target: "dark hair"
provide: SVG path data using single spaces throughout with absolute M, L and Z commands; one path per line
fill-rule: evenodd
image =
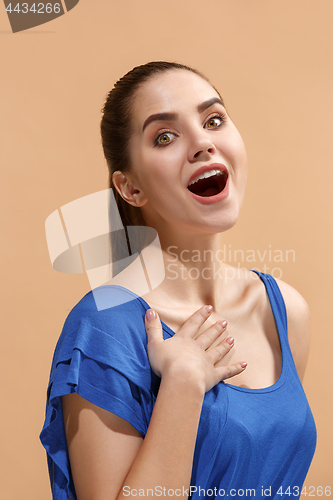
M 206 77 L 198 71 L 188 66 L 179 63 L 160 61 L 154 61 L 134 68 L 117 81 L 112 89 L 108 94 L 102 111 L 101 130 L 102 144 L 109 171 L 109 185 L 113 192 L 125 232 L 127 226 L 145 226 L 146 224 L 140 208 L 132 206 L 121 197 L 113 185 L 112 176 L 115 171 L 119 170 L 124 173 L 128 172 L 131 167 L 131 163 L 129 151 L 129 143 L 132 131 L 131 125 L 131 107 L 137 92 L 142 85 L 153 76 L 171 70 L 186 70 L 196 74 L 204 79 L 208 81 Z M 121 254 L 116 249 L 112 241 L 112 254 Z M 126 233 L 127 244 L 129 245 L 128 237 Z

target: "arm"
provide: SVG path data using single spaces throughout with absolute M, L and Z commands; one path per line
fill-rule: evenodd
M 298 374 L 301 381 L 303 380 L 308 358 L 310 345 L 310 332 L 311 328 L 310 319 L 310 312 L 309 307 L 302 295 L 289 285 L 281 280 L 276 279 L 284 299 L 286 306 L 288 322 L 288 332 L 289 342 Z
M 238 363 L 227 367 L 215 367 L 216 363 L 231 349 L 233 344 L 222 340 L 218 346 L 210 349 L 211 344 L 226 330 L 218 323 L 212 326 L 195 339 L 195 334 L 210 314 L 202 308 L 190 318 L 172 339 L 163 340 L 160 321 L 157 317 L 146 323 L 148 339 L 148 353 L 153 370 L 161 376 L 161 382 L 151 419 L 145 439 L 127 422 L 113 414 L 88 402 L 76 394 L 63 397 L 63 409 L 68 446 L 73 476 L 78 500 L 111 500 L 130 496 L 127 491 L 159 487 L 181 491 L 180 497 L 187 497 L 182 491 L 190 486 L 193 456 L 198 426 L 204 394 L 221 380 L 232 376 L 244 370 L 246 365 Z
M 122 491 L 123 484 L 136 489 L 160 486 L 170 488 L 188 486 L 191 473 L 191 462 L 187 457 L 193 457 L 195 441 L 203 396 L 199 392 L 195 393 L 170 378 L 161 384 L 149 428 L 145 439 L 127 422 L 113 414 L 90 403 L 76 394 L 63 397 L 63 407 L 71 465 L 78 499 L 103 499 L 123 498 Z M 170 406 L 172 400 L 172 413 Z

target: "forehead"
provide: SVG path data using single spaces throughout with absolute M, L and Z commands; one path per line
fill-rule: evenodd
M 192 110 L 196 110 L 198 105 L 214 97 L 219 97 L 214 88 L 204 79 L 198 75 L 190 71 L 177 69 L 162 73 L 151 78 L 140 87 L 136 94 L 132 107 L 132 118 L 137 125 L 142 124 L 149 115 L 162 112 L 175 112 L 180 113 Z

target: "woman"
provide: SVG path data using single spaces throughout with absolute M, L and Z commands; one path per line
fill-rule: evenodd
M 135 68 L 120 80 L 108 96 L 101 125 L 103 145 L 110 172 L 110 178 L 124 226 L 147 225 L 158 231 L 165 265 L 165 278 L 159 286 L 140 297 L 118 301 L 120 305 L 97 311 L 91 293 L 86 295 L 69 315 L 57 346 L 52 367 L 46 421 L 40 438 L 47 450 L 54 499 L 107 499 L 140 496 L 194 497 L 251 496 L 277 498 L 298 497 L 315 449 L 316 433 L 313 418 L 300 382 L 304 373 L 309 345 L 309 312 L 304 299 L 290 286 L 269 276 L 244 270 L 240 273 L 220 260 L 221 234 L 236 223 L 243 198 L 247 174 L 246 152 L 239 133 L 228 115 L 221 97 L 203 75 L 188 67 L 172 63 L 156 62 Z M 129 267 L 99 293 L 114 297 L 130 295 L 130 291 L 118 286 L 132 275 Z

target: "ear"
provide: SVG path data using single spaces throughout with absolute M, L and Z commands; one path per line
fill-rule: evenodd
M 128 174 L 124 174 L 120 171 L 115 171 L 112 175 L 112 180 L 115 187 L 118 192 L 123 199 L 128 203 L 136 207 L 140 207 L 146 204 L 148 200 L 147 199 L 142 191 L 131 184 Z

